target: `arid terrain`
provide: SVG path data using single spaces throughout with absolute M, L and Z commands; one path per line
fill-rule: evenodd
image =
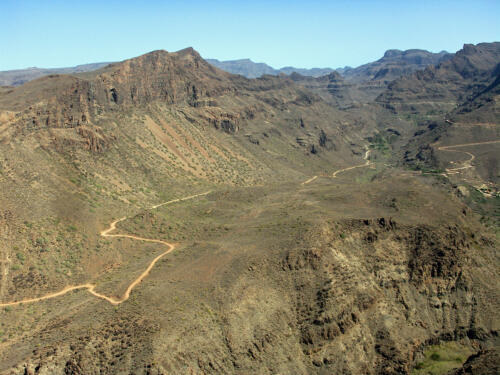
M 0 374 L 494 374 L 499 372 L 500 290 L 500 193 L 500 42 L 464 46 L 457 54 L 390 50 L 379 61 L 340 71 L 267 75 L 255 79 L 232 74 L 207 63 L 192 47 L 175 52 L 156 51 L 120 62 L 45 76 L 0 89 Z M 257 68 L 244 60 L 232 62 L 231 69 L 245 69 L 258 77 Z

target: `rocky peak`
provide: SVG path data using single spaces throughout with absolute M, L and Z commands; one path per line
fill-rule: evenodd
M 327 77 L 329 82 L 336 82 L 343 81 L 343 77 L 337 72 L 335 71 L 333 72 L 332 72 L 325 77 Z
M 394 57 L 402 54 L 403 52 L 403 51 L 396 49 L 390 49 L 385 52 L 383 57 L 386 58 Z

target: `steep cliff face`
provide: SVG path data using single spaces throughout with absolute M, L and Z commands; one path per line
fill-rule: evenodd
M 488 86 L 476 94 L 470 97 L 463 103 L 447 116 L 454 122 L 467 123 L 473 123 L 494 124 L 500 117 L 500 63 L 493 73 L 496 74 L 495 80 Z

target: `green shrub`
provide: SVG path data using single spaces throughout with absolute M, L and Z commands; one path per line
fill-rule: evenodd
M 430 358 L 434 361 L 439 361 L 440 359 L 440 355 L 437 353 L 435 352 L 431 354 Z

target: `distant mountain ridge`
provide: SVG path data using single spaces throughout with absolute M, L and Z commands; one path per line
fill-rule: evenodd
M 309 76 L 318 77 L 326 75 L 334 71 L 332 68 L 314 68 L 308 69 L 289 66 L 278 69 L 276 69 L 264 63 L 256 63 L 249 59 L 243 59 L 224 61 L 220 61 L 216 59 L 206 59 L 206 61 L 222 70 L 235 74 L 239 74 L 249 78 L 257 78 L 267 74 L 270 75 L 275 75 L 284 74 L 289 75 L 293 73 L 298 73 L 305 76 Z
M 376 61 L 365 64 L 355 68 L 347 67 L 335 69 L 331 68 L 314 68 L 308 69 L 289 66 L 276 69 L 265 63 L 257 63 L 249 59 L 242 59 L 222 61 L 215 59 L 204 59 L 210 64 L 229 73 L 242 75 L 247 78 L 256 78 L 266 75 L 278 75 L 283 74 L 290 75 L 295 73 L 308 77 L 320 77 L 329 75 L 333 72 L 337 72 L 348 81 L 357 83 L 371 81 L 379 81 L 387 83 L 402 76 L 411 74 L 430 65 L 435 65 L 451 57 L 450 53 L 443 51 L 436 53 L 429 52 L 425 50 L 413 49 L 402 51 L 393 49 L 386 51 L 383 57 Z M 0 86 L 18 86 L 37 78 L 52 74 L 73 74 L 98 70 L 112 62 L 99 62 L 68 67 L 47 69 L 34 67 L 30 68 L 5 71 L 0 71 Z
M 266 74 L 273 75 L 298 73 L 303 76 L 318 77 L 325 76 L 333 72 L 337 72 L 347 80 L 359 83 L 374 80 L 387 81 L 391 81 L 405 75 L 409 75 L 418 70 L 423 69 L 430 65 L 435 65 L 452 57 L 453 54 L 443 51 L 435 53 L 420 49 L 398 50 L 396 49 L 386 50 L 383 57 L 378 60 L 360 66 L 355 68 L 347 67 L 335 69 L 329 68 L 317 68 L 307 69 L 291 67 L 284 67 L 280 69 L 276 69 L 264 63 L 256 63 L 249 59 L 244 59 L 224 61 L 220 61 L 216 59 L 205 59 L 211 64 L 221 69 L 234 74 L 239 74 L 249 78 L 257 78 Z
M 400 77 L 411 74 L 418 70 L 425 69 L 427 66 L 434 65 L 451 58 L 453 54 L 443 51 L 435 53 L 419 49 L 400 50 L 394 49 L 386 51 L 383 57 L 376 61 L 359 66 L 355 68 L 343 68 L 340 73 L 348 80 L 355 82 L 377 81 L 391 81 Z
M 0 72 L 0 86 L 18 86 L 37 78 L 52 74 L 73 74 L 97 70 L 109 64 L 109 62 L 101 62 L 99 63 L 93 63 L 78 65 L 73 67 L 53 68 L 48 69 L 42 68 L 32 67 L 24 69 L 9 70 Z
M 436 65 L 431 65 L 410 75 L 404 75 L 390 83 L 387 91 L 377 98 L 377 102 L 395 111 L 435 110 L 448 111 L 465 102 L 472 96 L 477 95 L 494 82 L 498 73 L 500 57 L 500 42 L 493 43 L 467 44 L 460 51 Z

